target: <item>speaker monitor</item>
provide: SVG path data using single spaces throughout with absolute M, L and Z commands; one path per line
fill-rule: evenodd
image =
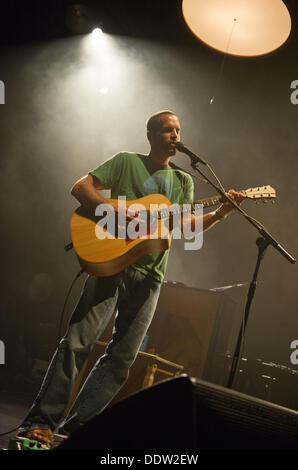
M 174 283 L 166 282 L 162 287 L 155 315 L 149 330 L 149 339 L 147 345 L 148 351 L 153 350 L 157 354 L 173 362 L 184 366 L 184 372 L 191 376 L 199 378 L 224 386 L 228 384 L 229 372 L 241 322 L 241 316 L 238 311 L 238 304 L 225 293 L 188 287 Z
M 297 449 L 298 435 L 298 412 L 291 410 L 199 379 L 191 378 L 185 374 L 161 382 L 136 393 L 108 408 L 73 433 L 57 450 L 87 449 L 108 450 L 160 451 L 165 450 L 182 451 L 180 450 L 227 449 Z

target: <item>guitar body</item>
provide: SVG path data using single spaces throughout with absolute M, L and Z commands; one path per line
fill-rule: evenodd
M 139 238 L 134 239 L 124 238 L 117 238 L 114 233 L 109 233 L 107 229 L 99 226 L 98 222 L 100 218 L 91 213 L 81 205 L 73 214 L 71 219 L 70 226 L 72 242 L 80 264 L 88 273 L 92 275 L 106 277 L 120 272 L 128 266 L 134 263 L 136 260 L 149 253 L 167 250 L 170 246 L 170 239 L 169 232 L 164 220 L 158 220 L 156 224 L 156 229 L 151 231 Z M 158 194 L 153 194 L 131 201 L 120 201 L 129 208 L 134 211 L 145 210 L 150 211 L 152 204 L 158 205 L 160 209 L 169 207 L 171 203 L 165 196 Z M 118 200 L 114 200 L 110 199 L 109 202 L 118 204 Z

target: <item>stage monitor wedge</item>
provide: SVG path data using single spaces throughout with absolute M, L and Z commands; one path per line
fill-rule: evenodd
M 131 396 L 107 408 L 88 423 L 75 431 L 57 450 L 106 450 L 155 451 L 172 450 L 177 452 L 185 450 L 224 449 L 248 449 L 281 450 L 298 448 L 298 412 L 198 379 L 192 378 L 186 374 L 158 383 Z

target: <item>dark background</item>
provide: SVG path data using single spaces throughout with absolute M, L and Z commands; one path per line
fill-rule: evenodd
M 180 117 L 183 141 L 210 163 L 226 188 L 242 189 L 269 184 L 275 188 L 278 196 L 275 205 L 256 205 L 248 201 L 242 205 L 249 214 L 261 221 L 278 241 L 295 257 L 298 249 L 297 189 L 298 107 L 290 102 L 291 82 L 298 79 L 297 60 L 297 8 L 295 0 L 285 1 L 292 18 L 292 32 L 286 43 L 275 52 L 258 58 L 226 57 L 222 74 L 223 54 L 209 48 L 190 34 L 181 17 L 181 1 L 170 0 L 82 2 L 87 9 L 79 19 L 74 12 L 71 1 L 2 2 L 0 26 L 0 78 L 5 84 L 5 105 L 0 106 L 1 122 L 1 238 L 2 254 L 0 339 L 5 342 L 6 364 L 1 366 L 2 377 L 13 382 L 24 375 L 28 376 L 35 360 L 48 361 L 56 347 L 62 308 L 69 287 L 79 267 L 74 254 L 65 252 L 63 248 L 69 241 L 69 219 L 77 204 L 69 191 L 74 182 L 119 150 L 147 152 L 149 148 L 145 132 L 145 120 L 153 113 L 164 108 L 173 110 Z M 259 283 L 250 314 L 243 355 L 253 361 L 258 358 L 298 370 L 290 361 L 290 343 L 298 337 L 297 296 L 297 265 L 292 265 L 270 246 L 261 267 Z M 183 241 L 175 241 L 172 247 L 166 279 L 202 289 L 250 282 L 257 257 L 256 230 L 236 213 L 229 218 L 205 234 L 203 248 L 197 252 L 184 250 Z M 244 310 L 248 284 L 227 291 L 238 302 L 240 315 Z M 90 49 L 90 32 L 96 24 L 104 30 L 103 41 L 96 51 Z M 73 290 L 65 311 L 63 329 L 81 289 L 84 275 Z M 213 189 L 196 180 L 196 198 L 215 194 Z M 173 161 L 191 172 L 187 157 L 177 154 Z M 106 95 L 99 92 L 104 86 L 110 89 Z M 209 99 L 214 95 L 212 106 Z

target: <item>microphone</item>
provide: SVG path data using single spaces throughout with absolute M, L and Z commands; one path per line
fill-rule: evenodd
M 207 163 L 200 157 L 199 157 L 196 155 L 191 151 L 181 142 L 176 142 L 175 145 L 178 150 L 179 151 L 186 154 L 191 158 L 193 164 L 194 163 L 202 163 L 203 165 L 207 165 Z

